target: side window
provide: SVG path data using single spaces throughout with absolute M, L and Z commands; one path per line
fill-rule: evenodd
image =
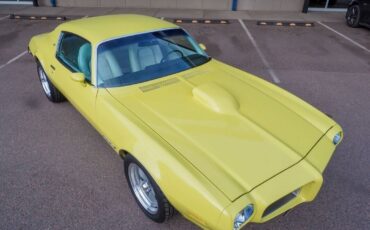
M 59 45 L 57 53 L 57 57 L 61 63 L 73 72 L 81 72 L 85 74 L 86 81 L 91 82 L 91 44 L 84 39 L 76 35 L 68 33 L 63 33 Z

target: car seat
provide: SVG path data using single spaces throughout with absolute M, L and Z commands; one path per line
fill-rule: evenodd
M 98 85 L 106 81 L 123 75 L 121 68 L 115 56 L 111 50 L 107 50 L 100 53 L 99 52 L 98 61 Z
M 78 58 L 77 63 L 78 61 L 78 67 L 80 71 L 84 74 L 87 81 L 91 82 L 91 45 L 88 43 L 86 43 L 79 48 Z
M 161 49 L 159 45 L 160 44 L 144 45 L 139 44 L 137 51 L 138 62 L 141 69 L 142 70 L 143 70 L 147 67 L 152 65 L 159 64 L 161 61 L 163 57 Z

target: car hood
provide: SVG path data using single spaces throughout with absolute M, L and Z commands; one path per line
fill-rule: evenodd
M 307 120 L 302 114 L 302 109 L 298 106 L 296 111 L 284 102 L 288 93 L 247 73 L 237 71 L 216 61 L 211 61 L 206 65 L 174 75 L 133 86 L 107 89 L 111 95 L 140 118 L 146 124 L 169 143 L 231 200 L 234 200 L 280 172 L 300 161 L 331 126 L 330 119 L 325 123 L 313 124 L 319 113 L 306 104 Z M 291 96 L 293 100 L 292 104 L 305 104 L 297 98 Z

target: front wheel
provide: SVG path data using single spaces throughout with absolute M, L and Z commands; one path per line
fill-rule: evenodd
M 125 175 L 131 191 L 134 196 L 137 203 L 142 210 L 149 218 L 158 223 L 162 223 L 172 217 L 174 213 L 175 208 L 171 205 L 162 192 L 159 187 L 146 170 L 135 158 L 128 154 L 124 159 Z
M 360 7 L 357 5 L 353 5 L 349 7 L 346 14 L 346 18 L 347 24 L 351 27 L 355 28 L 359 26 L 360 16 Z
M 37 62 L 37 70 L 40 82 L 43 90 L 48 99 L 52 102 L 57 103 L 65 101 L 65 99 L 61 92 L 55 87 L 49 79 L 43 68 L 39 62 Z

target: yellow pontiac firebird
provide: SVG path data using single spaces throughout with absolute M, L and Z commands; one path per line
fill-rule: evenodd
M 61 24 L 51 32 L 33 37 L 29 44 L 29 51 L 36 59 L 38 73 L 42 87 L 48 99 L 53 102 L 70 101 L 102 135 L 117 153 L 124 158 L 125 174 L 129 187 L 139 206 L 148 217 L 157 222 L 162 222 L 170 218 L 176 209 L 184 216 L 202 228 L 211 229 L 238 229 L 250 222 L 263 223 L 304 202 L 313 201 L 323 183 L 322 173 L 343 136 L 342 129 L 335 121 L 295 96 L 259 78 L 210 58 L 205 52 L 205 46 L 197 44 L 191 36 L 177 25 L 151 17 L 135 15 L 115 15 L 81 19 Z

